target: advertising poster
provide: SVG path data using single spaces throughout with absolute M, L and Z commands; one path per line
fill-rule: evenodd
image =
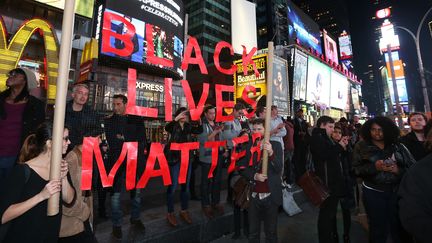
M 252 99 L 257 101 L 258 105 L 264 105 L 266 101 L 266 96 L 267 90 L 266 86 L 267 64 L 267 54 L 257 55 L 252 58 L 255 64 L 260 75 L 256 78 L 252 65 L 248 65 L 248 71 L 247 75 L 244 75 L 243 72 L 242 60 L 238 60 L 233 63 L 237 65 L 237 70 L 234 75 L 235 95 L 235 102 L 244 102 L 242 97 L 244 89 L 248 85 L 255 87 L 257 93 L 248 92 L 248 98 Z
M 334 108 L 345 110 L 348 102 L 348 82 L 347 78 L 343 75 L 333 70 L 331 72 L 331 83 L 330 102 L 330 106 Z
M 339 44 L 340 54 L 341 60 L 351 58 L 353 54 L 352 49 L 352 47 L 350 35 L 339 36 Z
M 338 64 L 338 57 L 337 44 L 328 34 L 326 30 L 323 30 L 324 36 L 324 42 L 325 52 L 325 56 L 333 62 Z
M 330 95 L 330 68 L 316 59 L 309 56 L 308 59 L 308 65 L 307 88 L 307 102 L 310 103 L 317 104 L 321 106 L 329 107 Z
M 89 18 L 93 18 L 93 14 L 94 0 L 77 0 L 75 3 L 75 13 L 82 16 Z M 36 2 L 40 2 L 59 9 L 63 9 L 65 4 L 65 0 L 57 0 L 53 1 L 41 0 L 35 0 Z
M 408 101 L 408 95 L 407 91 L 405 78 L 400 78 L 402 79 L 396 79 L 396 83 L 399 97 L 399 102 L 402 103 L 407 103 Z M 388 83 L 389 91 L 392 103 L 394 105 L 396 104 L 394 94 L 393 83 L 391 79 L 388 79 Z
M 289 0 L 287 0 L 287 14 L 288 24 L 289 44 L 299 44 L 307 48 L 312 48 L 320 54 L 322 54 L 320 30 L 319 26 L 308 16 L 299 8 L 293 3 Z
M 184 26 L 184 15 L 183 3 L 181 0 L 163 1 L 147 1 L 125 0 L 121 1 L 107 0 L 105 6 L 102 22 L 97 25 L 102 27 L 102 31 L 100 31 L 101 55 L 115 58 L 119 60 L 126 61 L 169 70 L 174 72 L 181 76 L 183 72 L 181 69 L 181 63 L 183 54 Z M 164 63 L 172 63 L 172 67 L 166 67 L 162 65 L 153 65 L 148 62 L 149 54 L 148 56 L 149 47 L 154 53 L 154 57 Z
M 360 104 L 359 93 L 357 89 L 353 88 L 351 88 L 351 92 L 353 105 L 355 110 L 360 110 L 361 106 Z
M 273 65 L 272 91 L 273 99 L 273 105 L 276 105 L 278 107 L 279 115 L 284 116 L 284 117 L 289 115 L 290 104 L 289 93 L 288 70 L 287 65 L 287 61 L 276 56 L 275 55 Z
M 299 100 L 306 100 L 306 94 L 307 74 L 307 70 L 308 60 L 307 55 L 300 51 L 296 49 L 295 53 L 294 62 L 293 86 L 293 93 L 294 99 Z

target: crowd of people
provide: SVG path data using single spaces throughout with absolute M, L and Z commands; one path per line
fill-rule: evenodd
M 224 201 L 221 197 L 221 189 L 226 186 L 228 193 L 227 201 L 234 207 L 234 239 L 241 238 L 241 229 L 250 242 L 260 242 L 261 223 L 263 223 L 266 242 L 277 242 L 278 211 L 283 201 L 282 189 L 297 187 L 296 183 L 306 172 L 312 170 L 317 175 L 328 190 L 329 196 L 320 204 L 317 222 L 319 243 L 339 242 L 337 227 L 337 208 L 341 206 L 343 218 L 343 243 L 350 242 L 351 214 L 363 204 L 367 214 L 369 227 L 369 243 L 382 243 L 391 238 L 394 243 L 428 242 L 432 231 L 432 182 L 430 178 L 432 143 L 432 124 L 423 113 L 410 113 L 408 121 L 410 132 L 403 135 L 392 119 L 384 117 L 370 118 L 362 126 L 357 115 L 350 121 L 342 117 L 337 122 L 329 116 L 321 116 L 313 127 L 305 121 L 302 109 L 297 110 L 294 117 L 280 117 L 277 106 L 271 106 L 270 141 L 264 141 L 266 107 L 257 107 L 254 119 L 243 119 L 245 107 L 239 103 L 233 107 L 233 120 L 222 123 L 216 122 L 216 106 L 205 105 L 200 121 L 192 121 L 187 108 L 181 107 L 175 113 L 173 121 L 166 124 L 162 142 L 169 167 L 172 184 L 166 187 L 167 224 L 173 227 L 178 226 L 174 200 L 176 188 L 180 187 L 180 204 L 179 218 L 187 224 L 193 223 L 189 210 L 190 190 L 194 172 L 194 162 L 189 164 L 185 183 L 179 184 L 181 152 L 169 150 L 171 143 L 199 142 L 200 148 L 189 155 L 191 160 L 197 160 L 201 170 L 200 188 L 202 212 L 209 220 L 224 214 Z M 17 68 L 8 73 L 7 90 L 0 93 L 0 242 L 97 242 L 94 233 L 94 218 L 93 195 L 91 191 L 81 191 L 82 155 L 83 138 L 101 136 L 100 145 L 106 168 L 111 169 L 120 156 L 124 142 L 138 142 L 138 151 L 145 151 L 150 149 L 143 118 L 126 114 L 127 97 L 121 94 L 113 95 L 113 113 L 103 118 L 87 105 L 89 89 L 84 83 L 73 86 L 71 101 L 67 104 L 63 137 L 63 148 L 64 158 L 61 164 L 61 180 L 49 180 L 52 134 L 52 122 L 46 121 L 43 103 L 29 93 L 36 86 L 34 74 L 26 68 Z M 111 205 L 112 236 L 122 240 L 123 215 L 121 195 L 126 192 L 126 167 L 122 163 L 109 190 Z M 129 190 L 131 206 L 130 224 L 140 230 L 146 230 L 140 218 L 142 194 L 144 189 Z M 108 190 L 103 188 L 96 174 L 94 183 L 97 191 L 99 217 L 107 218 L 105 203 Z M 52 217 L 47 215 L 47 199 L 59 191 L 61 195 L 60 213 Z M 206 142 L 226 141 L 226 146 L 219 146 L 217 166 L 212 168 L 213 150 L 204 146 Z M 145 166 L 146 153 L 138 153 L 137 175 L 142 175 Z M 224 182 L 222 175 L 232 160 L 236 161 L 234 170 Z M 268 154 L 268 163 L 263 167 L 263 150 Z M 241 138 L 245 138 L 246 143 L 239 143 Z

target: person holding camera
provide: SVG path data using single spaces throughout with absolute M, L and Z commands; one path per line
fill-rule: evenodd
M 379 243 L 386 242 L 390 235 L 394 243 L 409 243 L 411 240 L 402 227 L 398 215 L 398 202 L 397 193 L 401 179 L 410 166 L 415 163 L 415 160 L 406 147 L 399 143 L 399 129 L 391 119 L 384 117 L 377 117 L 367 121 L 363 126 L 361 131 L 361 135 L 364 141 L 357 144 L 354 150 L 353 161 L 353 167 L 356 174 L 363 179 L 362 189 L 363 193 L 363 201 L 368 218 L 369 226 L 369 243 Z
M 178 185 L 178 181 L 180 170 L 180 159 L 181 161 L 180 151 L 171 151 L 170 149 L 171 143 L 180 143 L 193 142 L 192 134 L 200 134 L 204 131 L 200 121 L 191 123 L 190 120 L 190 114 L 186 107 L 180 107 L 176 112 L 174 121 L 172 121 L 165 126 L 165 130 L 171 135 L 168 143 L 165 147 L 165 154 L 167 157 L 168 163 L 170 167 L 170 172 L 172 183 L 167 189 L 167 208 L 168 212 L 167 216 L 167 220 L 170 225 L 174 227 L 178 225 L 174 212 L 174 197 L 176 188 Z M 192 220 L 188 211 L 189 197 L 189 185 L 192 166 L 190 162 L 189 164 L 186 182 L 181 185 L 181 192 L 180 196 L 181 200 L 181 210 L 179 215 L 187 224 L 192 224 Z
M 200 143 L 199 158 L 202 170 L 201 177 L 201 188 L 202 206 L 203 212 L 207 218 L 211 219 L 217 214 L 223 214 L 224 212 L 223 206 L 220 203 L 221 180 L 222 174 L 222 167 L 226 157 L 225 149 L 222 147 L 219 148 L 218 162 L 214 171 L 212 179 L 207 177 L 211 168 L 212 156 L 212 150 L 209 148 L 205 148 L 205 143 L 209 141 L 220 141 L 220 135 L 223 130 L 223 124 L 219 124 L 215 122 L 216 112 L 216 108 L 212 105 L 208 105 L 204 108 L 203 131 L 198 137 Z

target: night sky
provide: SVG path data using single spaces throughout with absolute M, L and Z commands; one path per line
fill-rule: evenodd
M 374 41 L 378 38 L 374 32 L 373 26 L 383 23 L 383 20 L 372 20 L 378 7 L 372 3 L 376 1 L 367 0 L 357 1 L 347 0 L 348 9 L 350 18 L 350 23 L 354 56 L 354 64 L 355 72 L 364 80 L 363 91 L 363 100 L 368 107 L 370 113 L 376 113 L 378 108 L 373 100 L 377 97 L 372 94 L 377 90 L 378 81 L 382 81 L 378 69 L 384 63 L 379 63 L 380 58 L 378 43 Z M 421 86 L 415 45 L 413 39 L 405 31 L 395 30 L 399 36 L 401 47 L 400 53 L 400 58 L 406 63 L 405 72 L 407 86 L 410 103 L 415 105 L 417 110 L 423 110 L 423 97 L 421 91 Z M 409 29 L 416 34 L 418 26 L 423 16 L 428 9 L 432 7 L 432 0 L 404 0 L 400 1 L 388 1 L 392 6 L 392 11 L 391 20 L 394 24 L 405 27 Z M 422 28 L 420 40 L 421 51 L 427 80 L 432 80 L 432 39 L 429 31 L 428 24 L 432 19 L 432 11 L 428 16 Z M 373 64 L 374 72 L 376 82 L 371 84 L 366 81 L 368 79 L 362 74 L 368 71 L 368 64 Z M 432 92 L 431 85 L 428 83 L 430 98 Z

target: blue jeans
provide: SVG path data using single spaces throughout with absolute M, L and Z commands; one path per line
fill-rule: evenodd
M 398 201 L 396 192 L 380 192 L 363 187 L 362 186 L 363 194 L 363 200 L 369 223 L 369 243 L 378 243 L 387 242 L 387 238 L 391 237 L 393 243 L 404 243 L 411 242 L 405 238 L 405 232 L 403 229 L 398 216 Z
M 222 175 L 222 167 L 223 159 L 221 159 L 223 155 L 219 153 L 219 160 L 217 165 L 213 173 L 213 178 L 208 178 L 208 174 L 211 168 L 211 164 L 201 162 L 201 167 L 202 171 L 201 176 L 201 188 L 202 206 L 206 206 L 219 204 L 220 202 L 221 181 Z M 211 198 L 209 197 L 211 193 Z
M 170 167 L 170 171 L 172 183 L 167 189 L 167 205 L 168 213 L 173 213 L 174 211 L 174 199 L 175 191 L 178 185 L 178 181 L 180 169 L 180 162 L 176 164 L 171 166 Z M 187 210 L 188 208 L 189 196 L 189 185 L 192 166 L 190 162 L 188 169 L 186 181 L 186 183 L 182 184 L 181 187 L 181 192 L 180 196 L 181 200 L 181 209 L 183 210 Z
M 0 181 L 6 177 L 12 169 L 15 164 L 17 157 L 18 156 L 4 156 L 0 157 Z
M 113 226 L 117 227 L 122 225 L 122 221 L 123 213 L 121 207 L 121 192 L 114 192 L 111 197 L 112 219 Z M 140 218 L 141 200 L 141 189 L 137 189 L 130 191 L 131 205 L 131 220 L 137 220 Z

